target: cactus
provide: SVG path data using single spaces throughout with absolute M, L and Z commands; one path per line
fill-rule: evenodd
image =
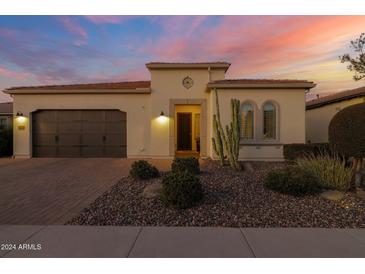
M 231 167 L 236 170 L 240 170 L 241 168 L 238 161 L 239 153 L 240 131 L 241 122 L 240 111 L 240 101 L 236 99 L 231 99 L 231 120 L 230 124 L 225 126 L 225 133 L 221 124 L 220 117 L 219 105 L 218 94 L 215 89 L 216 107 L 217 114 L 213 116 L 213 129 L 215 137 L 212 138 L 213 148 L 220 159 L 221 165 L 223 165 L 225 160 L 224 149 L 228 155 L 228 160 Z

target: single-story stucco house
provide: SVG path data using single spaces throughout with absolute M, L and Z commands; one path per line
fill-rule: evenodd
M 212 121 L 216 110 L 214 89 L 218 91 L 222 124 L 228 124 L 231 118 L 230 101 L 232 97 L 241 100 L 242 120 L 242 136 L 240 154 L 240 159 L 255 160 L 283 160 L 283 143 L 305 143 L 305 93 L 316 84 L 303 80 L 225 79 L 225 75 L 230 66 L 227 62 L 193 63 L 169 63 L 153 62 L 145 64 L 151 75 L 151 81 L 24 87 L 10 88 L 4 91 L 11 95 L 14 101 L 14 157 L 118 157 L 141 158 L 171 158 L 180 153 L 194 153 L 199 156 L 216 158 L 212 146 L 211 140 L 213 136 Z
M 13 103 L 11 102 L 6 102 L 4 103 L 0 103 L 0 130 L 3 129 L 9 129 L 12 127 L 13 119 Z
M 348 107 L 348 106 L 365 102 L 365 87 L 361 87 L 356 89 L 348 90 L 336 93 L 331 95 L 318 98 L 307 102 L 306 105 L 306 139 L 308 143 L 323 143 L 328 142 L 328 130 L 330 122 L 336 113 L 344 108 Z

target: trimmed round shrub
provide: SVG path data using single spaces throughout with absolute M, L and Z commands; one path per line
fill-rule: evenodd
M 146 161 L 144 160 L 138 160 L 133 163 L 131 168 L 130 170 L 130 174 L 133 178 L 145 180 L 158 177 L 160 175 L 158 170 L 157 168 Z
M 171 167 L 171 171 L 174 172 L 182 172 L 186 171 L 191 173 L 194 174 L 199 174 L 200 172 L 199 160 L 197 158 L 193 157 L 188 157 L 186 158 L 175 158 L 172 163 Z
M 362 158 L 365 157 L 365 103 L 361 103 L 347 107 L 337 113 L 332 119 L 329 125 L 329 141 L 332 148 L 337 152 L 348 157 Z
M 294 196 L 299 196 L 310 195 L 318 193 L 321 191 L 318 180 L 315 176 L 310 173 L 303 170 L 297 167 L 292 167 L 282 170 L 275 170 L 270 172 L 267 176 L 264 181 L 264 186 L 269 189 L 282 193 L 287 194 Z
M 169 205 L 182 209 L 192 207 L 202 199 L 203 193 L 201 184 L 200 179 L 196 176 L 187 171 L 182 172 L 172 172 L 164 176 L 162 182 L 162 193 L 161 197 L 162 201 Z

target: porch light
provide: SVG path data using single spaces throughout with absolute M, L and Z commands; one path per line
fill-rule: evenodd
M 17 111 L 17 112 L 15 116 L 18 123 L 19 124 L 24 124 L 26 120 L 26 118 L 21 111 Z
M 163 111 L 161 111 L 160 116 L 157 118 L 159 123 L 162 124 L 166 123 L 168 119 L 165 115 Z

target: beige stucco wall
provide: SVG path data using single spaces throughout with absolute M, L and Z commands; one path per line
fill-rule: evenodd
M 319 143 L 328 142 L 328 130 L 329 124 L 334 115 L 339 111 L 344 108 L 348 106 L 360 103 L 365 102 L 365 97 L 356 98 L 326 105 L 317 108 L 311 109 L 306 111 L 306 141 L 313 143 Z
M 254 124 L 255 122 L 255 140 L 243 143 L 240 149 L 240 159 L 255 160 L 283 160 L 283 154 L 282 145 L 293 143 L 305 143 L 305 89 L 219 89 L 218 91 L 221 119 L 223 125 L 230 123 L 230 99 L 235 98 L 240 100 L 242 105 L 247 100 L 255 105 Z M 262 111 L 263 103 L 270 101 L 277 105 L 277 140 L 264 140 L 261 135 L 262 129 Z M 213 95 L 210 102 L 214 112 L 216 111 L 214 97 Z M 212 147 L 211 149 L 211 155 L 214 155 Z
M 151 98 L 151 113 L 152 117 L 151 130 L 151 157 L 160 158 L 172 157 L 169 147 L 169 143 L 173 141 L 170 137 L 170 127 L 174 128 L 173 118 L 176 113 L 169 113 L 170 105 L 170 101 L 176 99 L 186 99 L 190 100 L 197 99 L 204 99 L 208 101 L 211 95 L 207 90 L 207 83 L 212 79 L 216 80 L 220 79 L 224 79 L 225 73 L 223 69 L 219 70 L 195 69 L 171 69 L 167 70 L 163 69 L 155 69 L 151 71 L 151 87 L 152 91 Z M 162 111 L 171 118 L 168 123 L 161 125 L 157 119 L 161 112 Z M 187 75 L 192 78 L 194 82 L 193 86 L 187 90 L 183 85 L 182 82 Z M 207 146 L 209 148 L 211 139 L 210 130 L 208 129 Z M 211 110 L 209 104 L 207 107 L 207 117 L 211 117 Z M 208 122 L 208 127 L 211 127 L 211 123 Z
M 141 157 L 150 155 L 149 147 L 150 133 L 149 129 L 150 123 L 150 94 L 109 94 L 105 95 L 99 94 L 77 94 L 71 95 L 67 94 L 55 94 L 51 95 L 14 95 L 14 117 L 17 111 L 21 111 L 26 119 L 14 118 L 14 152 L 15 157 L 31 157 L 31 113 L 37 110 L 44 109 L 117 109 L 127 112 L 127 157 Z M 24 130 L 19 130 L 18 126 L 24 126 Z
M 201 130 L 205 135 L 204 156 L 215 157 L 211 144 L 211 139 L 213 135 L 212 122 L 213 115 L 216 111 L 214 93 L 206 89 L 209 81 L 225 79 L 225 69 L 151 69 L 151 94 L 72 94 L 14 95 L 14 114 L 20 110 L 26 117 L 24 121 L 15 118 L 14 135 L 14 153 L 16 157 L 31 157 L 31 113 L 40 109 L 118 109 L 127 113 L 127 157 L 174 158 L 174 146 L 176 142 L 175 122 L 175 114 L 179 104 L 195 105 L 200 104 Z M 254 103 L 256 107 L 256 139 L 248 144 L 243 142 L 240 152 L 240 159 L 259 160 L 283 160 L 282 145 L 288 143 L 305 143 L 305 89 L 219 89 L 221 118 L 224 126 L 230 121 L 230 98 L 238 98 L 242 103 L 247 100 Z M 264 103 L 270 100 L 278 106 L 278 140 L 270 141 L 260 139 L 259 133 L 262 128 L 262 118 L 259 114 Z M 181 83 L 186 76 L 190 76 L 194 82 L 193 86 L 187 90 Z M 166 116 L 165 119 L 161 119 L 160 114 L 162 110 Z M 23 125 L 25 130 L 19 130 L 18 125 Z

